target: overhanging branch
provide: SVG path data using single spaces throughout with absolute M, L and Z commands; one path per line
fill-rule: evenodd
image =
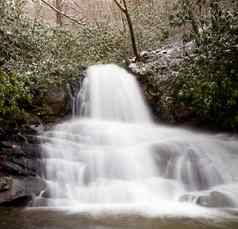
M 55 7 L 49 3 L 45 0 L 39 0 L 42 2 L 50 8 L 56 12 L 67 18 L 73 22 L 81 26 L 85 26 L 86 25 L 85 23 L 74 18 L 70 16 L 59 10 Z
M 120 10 L 124 12 L 125 14 L 126 10 L 118 1 L 119 0 L 113 0 Z

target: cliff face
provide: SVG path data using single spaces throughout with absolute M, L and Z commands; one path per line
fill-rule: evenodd
M 25 203 L 32 199 L 33 195 L 38 195 L 45 187 L 44 181 L 39 178 L 40 172 L 40 160 L 41 156 L 40 149 L 40 143 L 37 137 L 37 128 L 42 128 L 35 126 L 27 126 L 19 128 L 5 128 L 0 129 L 0 140 L 1 138 L 0 147 L 0 205 L 6 206 L 11 205 L 25 205 Z

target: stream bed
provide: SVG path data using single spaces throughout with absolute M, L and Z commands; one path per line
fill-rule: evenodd
M 78 213 L 70 211 L 66 209 L 40 208 L 0 208 L 0 228 L 3 229 L 158 229 L 216 229 L 220 228 L 229 229 L 238 229 L 238 221 L 234 218 L 227 219 L 215 218 L 211 219 L 203 218 L 177 217 L 145 216 L 138 214 L 113 214 L 93 215 L 85 213 Z M 234 217 L 238 212 L 233 212 Z

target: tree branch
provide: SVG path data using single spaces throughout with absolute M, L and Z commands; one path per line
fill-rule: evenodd
M 76 1 L 72 0 L 72 1 L 80 10 L 80 6 Z
M 85 26 L 86 25 L 85 23 L 78 20 L 70 16 L 59 10 L 55 7 L 49 3 L 45 0 L 39 0 L 56 12 L 67 18 L 77 24 L 81 26 Z
M 117 1 L 119 0 L 113 0 L 120 10 L 124 13 L 126 13 L 126 9 Z

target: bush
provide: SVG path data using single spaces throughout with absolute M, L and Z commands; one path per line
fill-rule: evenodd
M 1 95 L 0 116 L 9 115 L 11 112 L 14 117 L 14 111 L 21 111 L 23 114 L 31 106 L 21 106 L 22 102 L 29 102 L 34 101 L 35 96 L 38 100 L 44 96 L 48 89 L 49 85 L 55 84 L 64 85 L 69 81 L 73 79 L 79 79 L 82 74 L 82 66 L 99 63 L 110 62 L 121 62 L 124 56 L 124 45 L 123 36 L 110 28 L 94 27 L 82 29 L 74 32 L 58 27 L 51 27 L 31 20 L 22 16 L 16 8 L 6 1 L 0 1 L 0 13 L 4 16 L 0 18 L 0 53 L 1 83 Z M 8 98 L 10 96 L 12 100 Z
M 23 112 L 23 104 L 29 103 L 31 100 L 31 95 L 30 90 L 29 88 L 20 75 L 11 74 L 9 75 L 0 70 L 0 116 L 10 116 L 14 115 L 14 117 L 22 112 Z
M 191 14 L 192 8 L 183 8 L 184 12 L 183 16 L 186 16 L 187 22 L 194 23 L 191 27 L 191 33 L 188 35 L 193 39 L 196 44 L 195 52 L 191 55 L 186 56 L 183 64 L 180 68 L 176 85 L 177 89 L 176 93 L 177 103 L 186 105 L 190 107 L 198 118 L 209 122 L 219 127 L 227 129 L 234 129 L 238 130 L 238 49 L 238 9 L 235 5 L 230 10 L 222 5 L 221 1 L 209 0 L 208 9 L 208 13 L 200 17 L 194 17 L 195 13 Z M 193 28 L 193 27 L 198 27 L 199 33 Z

